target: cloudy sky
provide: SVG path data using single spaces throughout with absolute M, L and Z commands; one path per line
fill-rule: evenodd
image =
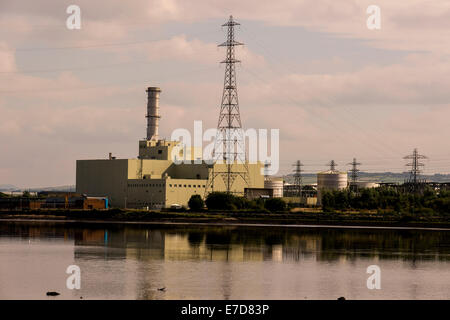
M 216 127 L 222 91 L 224 49 L 216 47 L 227 35 L 221 26 L 231 13 L 241 24 L 235 37 L 246 45 L 237 49 L 237 56 L 242 62 L 238 67 L 238 86 L 242 120 L 245 128 L 280 128 L 280 174 L 290 172 L 295 160 L 301 159 L 307 172 L 322 171 L 329 160 L 334 159 L 342 170 L 355 156 L 362 164 L 361 170 L 372 172 L 387 171 L 401 172 L 405 170 L 403 157 L 416 148 L 431 159 L 425 161 L 427 173 L 450 173 L 450 2 L 446 0 L 344 0 L 287 0 L 271 1 L 249 0 L 110 0 L 106 1 L 70 0 L 0 0 L 0 184 L 13 184 L 20 187 L 52 186 L 75 184 L 75 159 L 106 158 L 109 151 L 120 158 L 137 157 L 139 139 L 145 136 L 146 86 L 161 86 L 161 133 L 168 138 L 176 127 L 192 130 L 194 120 L 203 120 L 205 128 Z M 67 6 L 75 4 L 81 8 L 81 30 L 66 29 Z M 381 30 L 368 30 L 366 7 L 376 3 L 381 9 Z

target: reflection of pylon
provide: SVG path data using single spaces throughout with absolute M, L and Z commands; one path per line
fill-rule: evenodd
M 352 166 L 352 168 L 350 171 L 350 177 L 351 181 L 350 185 L 350 189 L 356 192 L 358 191 L 358 184 L 357 186 L 358 178 L 358 172 L 361 170 L 358 170 L 357 166 L 362 164 L 356 161 L 356 158 L 353 158 L 353 162 L 347 164 Z
M 295 196 L 301 197 L 302 195 L 302 170 L 301 168 L 303 165 L 300 160 L 297 160 L 295 164 L 293 165 L 294 167 L 294 171 L 293 169 L 294 175 L 294 184 L 296 192 Z
M 427 159 L 427 157 L 419 154 L 417 148 L 415 148 L 413 152 L 413 154 L 405 156 L 403 159 L 412 160 L 411 162 L 406 165 L 411 167 L 410 173 L 410 177 L 408 182 L 412 185 L 413 190 L 418 190 L 418 187 L 421 182 L 420 177 L 421 169 L 419 169 L 425 165 L 419 161 L 421 160 L 419 159 Z
M 226 59 L 221 62 L 226 64 L 225 71 L 224 86 L 220 112 L 217 129 L 217 133 L 213 153 L 213 160 L 217 163 L 223 163 L 227 166 L 225 170 L 214 171 L 214 167 L 210 175 L 206 192 L 210 187 L 213 192 L 214 185 L 214 181 L 217 176 L 221 177 L 225 185 L 227 193 L 231 193 L 233 184 L 236 178 L 240 177 L 248 187 L 249 183 L 249 171 L 245 156 L 244 138 L 240 116 L 237 89 L 235 63 L 241 61 L 235 59 L 235 46 L 244 44 L 234 40 L 234 26 L 239 25 L 230 15 L 229 21 L 221 26 L 227 26 L 227 41 L 219 45 L 227 48 Z

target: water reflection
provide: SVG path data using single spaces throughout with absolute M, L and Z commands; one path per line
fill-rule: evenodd
M 76 258 L 89 257 L 112 259 L 122 259 L 131 258 L 139 260 L 152 259 L 183 260 L 248 261 L 297 261 L 313 257 L 318 261 L 352 260 L 356 258 L 397 259 L 413 262 L 417 260 L 437 261 L 450 261 L 450 231 L 409 230 L 296 228 L 269 227 L 207 226 L 130 225 L 106 224 L 87 224 L 87 225 L 39 222 L 1 222 L 0 227 L 0 237 L 11 237 L 24 240 L 53 239 L 61 239 L 74 242 Z M 104 251 L 86 249 L 88 247 L 106 247 Z
M 61 273 L 62 291 L 65 276 L 60 269 L 69 264 L 78 264 L 83 271 L 83 284 L 80 292 L 65 292 L 64 298 L 78 299 L 80 295 L 89 298 L 161 299 L 274 299 L 333 298 L 344 295 L 348 297 L 372 299 L 387 298 L 450 298 L 449 284 L 450 240 L 450 231 L 360 229 L 294 228 L 270 227 L 141 225 L 57 223 L 47 222 L 2 222 L 0 224 L 0 260 L 9 262 L 0 267 L 0 287 L 9 288 L 14 293 L 15 287 L 7 278 L 15 270 L 20 271 L 24 264 L 39 264 L 41 258 L 48 262 L 49 270 L 40 270 L 35 277 L 46 278 Z M 365 286 L 366 277 L 365 268 L 370 264 L 379 264 L 383 269 L 385 282 L 390 290 L 379 292 L 369 292 Z M 25 254 L 11 247 L 30 242 L 40 243 L 41 251 L 31 248 Z M 40 298 L 43 284 L 35 285 L 30 279 L 30 294 L 25 298 Z M 59 257 L 52 255 L 53 249 L 47 245 L 53 242 L 60 243 L 65 254 Z M 0 290 L 0 299 L 11 296 Z M 16 291 L 16 298 L 21 298 L 25 291 Z M 59 265 L 52 270 L 52 262 L 57 260 Z M 168 287 L 167 292 L 158 291 L 159 287 Z

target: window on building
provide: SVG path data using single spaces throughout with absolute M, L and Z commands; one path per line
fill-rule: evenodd
M 162 150 L 158 150 L 158 154 L 162 154 Z

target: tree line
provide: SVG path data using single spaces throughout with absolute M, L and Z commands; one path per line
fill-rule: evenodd
M 341 190 L 325 191 L 322 196 L 322 206 L 324 211 L 328 212 L 336 210 L 345 210 L 354 209 L 358 210 L 365 209 L 371 210 L 375 209 L 380 210 L 387 210 L 402 213 L 431 213 L 450 214 L 450 190 L 435 190 L 430 187 L 426 187 L 422 192 L 412 193 L 404 190 L 388 187 L 380 187 L 378 188 L 363 189 L 358 192 L 354 192 L 347 189 Z
M 204 210 L 206 204 L 207 210 L 217 210 L 240 211 L 262 211 L 275 212 L 284 211 L 287 207 L 286 202 L 279 198 L 257 199 L 251 200 L 228 193 L 224 192 L 210 192 L 204 201 L 200 195 L 192 195 L 188 203 L 189 208 L 194 211 Z

